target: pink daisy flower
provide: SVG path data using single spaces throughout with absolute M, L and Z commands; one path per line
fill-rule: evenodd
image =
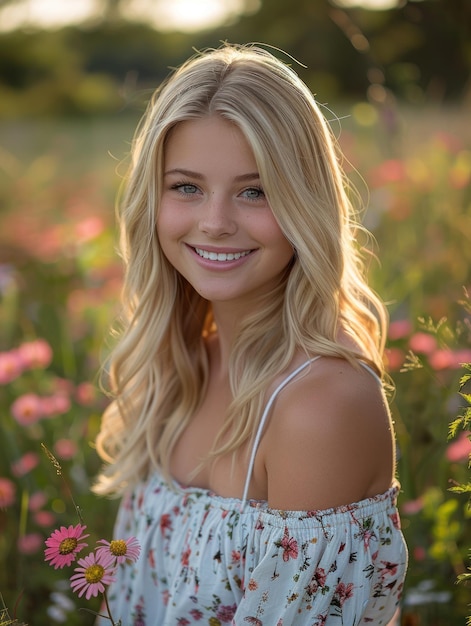
M 113 576 L 114 572 L 114 565 L 115 557 L 110 553 L 103 552 L 99 554 L 91 552 L 88 556 L 78 560 L 79 567 L 74 568 L 76 573 L 71 576 L 71 589 L 78 594 L 80 598 L 84 593 L 87 600 L 105 591 L 105 585 L 108 585 L 115 580 Z
M 103 539 L 96 543 L 104 544 L 97 549 L 97 555 L 106 554 L 106 555 L 111 554 L 116 559 L 116 563 L 120 564 L 128 561 L 135 562 L 138 558 L 141 550 L 139 542 L 134 536 L 125 540 L 121 539 L 113 540 L 109 542 Z
M 67 528 L 63 526 L 58 531 L 57 528 L 46 541 L 45 560 L 50 562 L 49 564 L 56 569 L 68 566 L 74 561 L 77 553 L 87 546 L 87 543 L 81 543 L 88 535 L 83 533 L 87 526 L 79 524 L 75 526 L 71 525 Z

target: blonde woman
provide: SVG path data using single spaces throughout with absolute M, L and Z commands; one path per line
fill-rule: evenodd
M 399 603 L 408 558 L 396 506 L 394 435 L 382 384 L 386 317 L 383 306 L 364 281 L 355 218 L 332 134 L 308 88 L 288 66 L 260 47 L 227 45 L 191 58 L 166 81 L 153 97 L 133 144 L 132 163 L 121 202 L 121 249 L 126 270 L 123 297 L 123 328 L 111 359 L 110 376 L 112 396 L 97 443 L 106 465 L 96 487 L 98 493 L 123 495 L 115 531 L 117 537 L 136 535 L 143 549 L 138 564 L 122 566 L 109 593 L 113 617 L 124 625 L 171 626 L 198 623 L 273 626 L 351 626 L 364 623 L 387 624 Z

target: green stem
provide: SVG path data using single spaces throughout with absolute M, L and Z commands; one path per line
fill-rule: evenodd
M 106 607 L 107 612 L 112 625 L 113 626 L 118 626 L 114 621 L 112 616 L 108 600 L 106 589 L 105 589 L 103 593 L 103 595 Z

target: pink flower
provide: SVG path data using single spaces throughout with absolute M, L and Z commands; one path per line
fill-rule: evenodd
M 390 323 L 388 335 L 390 340 L 395 340 L 403 338 L 409 336 L 412 331 L 412 325 L 409 320 L 403 319 L 405 320 L 397 320 Z
M 345 601 L 353 596 L 353 592 L 354 586 L 352 582 L 347 584 L 340 582 L 337 586 L 335 590 L 334 597 L 338 602 L 340 607 L 344 606 Z
M 434 370 L 455 369 L 460 369 L 464 363 L 467 363 L 471 361 L 471 350 L 458 350 L 454 351 L 449 349 L 442 349 L 434 352 L 429 358 L 430 364 Z
M 288 533 L 288 529 L 286 526 L 285 529 L 283 538 L 279 544 L 283 549 L 283 559 L 286 563 L 291 558 L 297 558 L 298 554 L 298 545 L 296 540 L 292 537 L 290 538 Z
M 77 453 L 77 444 L 73 440 L 64 438 L 56 441 L 54 445 L 54 450 L 58 457 L 64 460 L 69 460 L 75 457 Z
M 437 346 L 437 340 L 434 336 L 427 333 L 421 332 L 417 332 L 410 338 L 409 342 L 409 346 L 413 352 L 424 354 L 431 354 L 436 350 Z
M 103 544 L 101 547 L 97 548 L 97 556 L 102 554 L 107 555 L 111 554 L 118 564 L 125 563 L 126 561 L 135 562 L 139 557 L 140 551 L 141 549 L 138 541 L 135 537 L 131 537 L 126 540 L 119 539 L 109 542 L 103 539 L 98 541 L 99 544 Z
M 7 384 L 19 377 L 23 371 L 23 364 L 21 358 L 16 350 L 11 350 L 11 351 L 0 353 L 0 384 Z
M 43 542 L 42 536 L 38 533 L 33 533 L 29 534 L 26 534 L 19 537 L 17 545 L 18 549 L 21 554 L 30 555 L 36 553 L 40 548 Z
M 47 501 L 47 497 L 43 491 L 39 491 L 34 493 L 30 495 L 28 506 L 31 511 L 37 511 L 45 505 Z
M 57 528 L 46 541 L 45 560 L 50 562 L 49 564 L 56 569 L 68 566 L 75 560 L 76 556 L 87 544 L 81 542 L 90 535 L 82 535 L 87 526 L 79 524 L 75 526 L 71 525 L 67 528 L 63 526 L 58 531 Z
M 105 591 L 105 585 L 108 585 L 115 580 L 113 576 L 114 572 L 114 562 L 115 558 L 112 554 L 104 552 L 97 554 L 92 552 L 86 557 L 78 560 L 79 567 L 74 568 L 75 574 L 71 576 L 71 589 L 78 594 L 80 598 L 84 593 L 87 600 Z
M 12 464 L 11 469 L 12 473 L 15 477 L 19 477 L 23 476 L 27 474 L 35 468 L 39 463 L 39 457 L 36 453 L 32 452 L 26 452 L 19 460 Z
M 5 508 L 11 506 L 15 502 L 16 488 L 14 483 L 10 479 L 0 477 L 0 509 Z
M 92 384 L 87 382 L 83 382 L 78 385 L 75 392 L 75 396 L 78 403 L 83 406 L 88 406 L 92 405 L 96 398 L 96 388 Z
M 43 412 L 42 401 L 40 397 L 33 393 L 29 393 L 21 396 L 14 401 L 11 407 L 12 414 L 16 421 L 22 426 L 27 426 L 35 423 L 43 417 Z
M 49 527 L 55 525 L 56 518 L 54 514 L 49 511 L 36 511 L 34 515 L 34 519 L 36 523 L 40 526 L 45 527 Z
M 30 369 L 41 368 L 45 368 L 49 366 L 52 360 L 53 353 L 51 348 L 47 341 L 43 339 L 36 339 L 36 340 L 22 344 L 17 350 L 25 368 Z
M 456 462 L 469 459 L 471 452 L 471 443 L 470 439 L 471 433 L 468 431 L 466 431 L 461 433 L 457 440 L 448 445 L 446 452 L 447 459 L 451 462 Z
M 232 605 L 219 605 L 217 609 L 217 618 L 223 623 L 230 623 L 234 617 L 237 607 L 236 603 Z
M 406 515 L 414 515 L 420 512 L 423 508 L 424 504 L 423 500 L 420 496 L 419 498 L 412 500 L 407 501 L 402 504 L 401 509 L 402 513 Z
M 54 394 L 43 398 L 42 398 L 41 402 L 42 406 L 43 415 L 47 417 L 54 417 L 58 415 L 66 413 L 70 410 L 71 404 L 69 396 L 62 392 L 58 392 Z
M 397 348 L 390 348 L 385 350 L 385 365 L 388 371 L 396 371 L 400 369 L 403 365 L 405 360 L 405 354 L 401 349 Z
M 75 227 L 76 233 L 78 240 L 82 243 L 92 240 L 99 236 L 105 229 L 105 225 L 103 221 L 100 217 L 96 216 L 90 216 L 77 223 Z

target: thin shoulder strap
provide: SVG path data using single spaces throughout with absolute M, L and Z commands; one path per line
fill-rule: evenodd
M 243 509 L 247 500 L 247 497 L 254 466 L 256 454 L 258 449 L 265 425 L 269 415 L 271 408 L 279 393 L 285 386 L 303 370 L 320 357 L 319 355 L 305 362 L 288 375 L 276 388 L 271 395 L 266 405 L 260 421 L 252 449 L 248 467 L 241 505 L 241 509 Z

